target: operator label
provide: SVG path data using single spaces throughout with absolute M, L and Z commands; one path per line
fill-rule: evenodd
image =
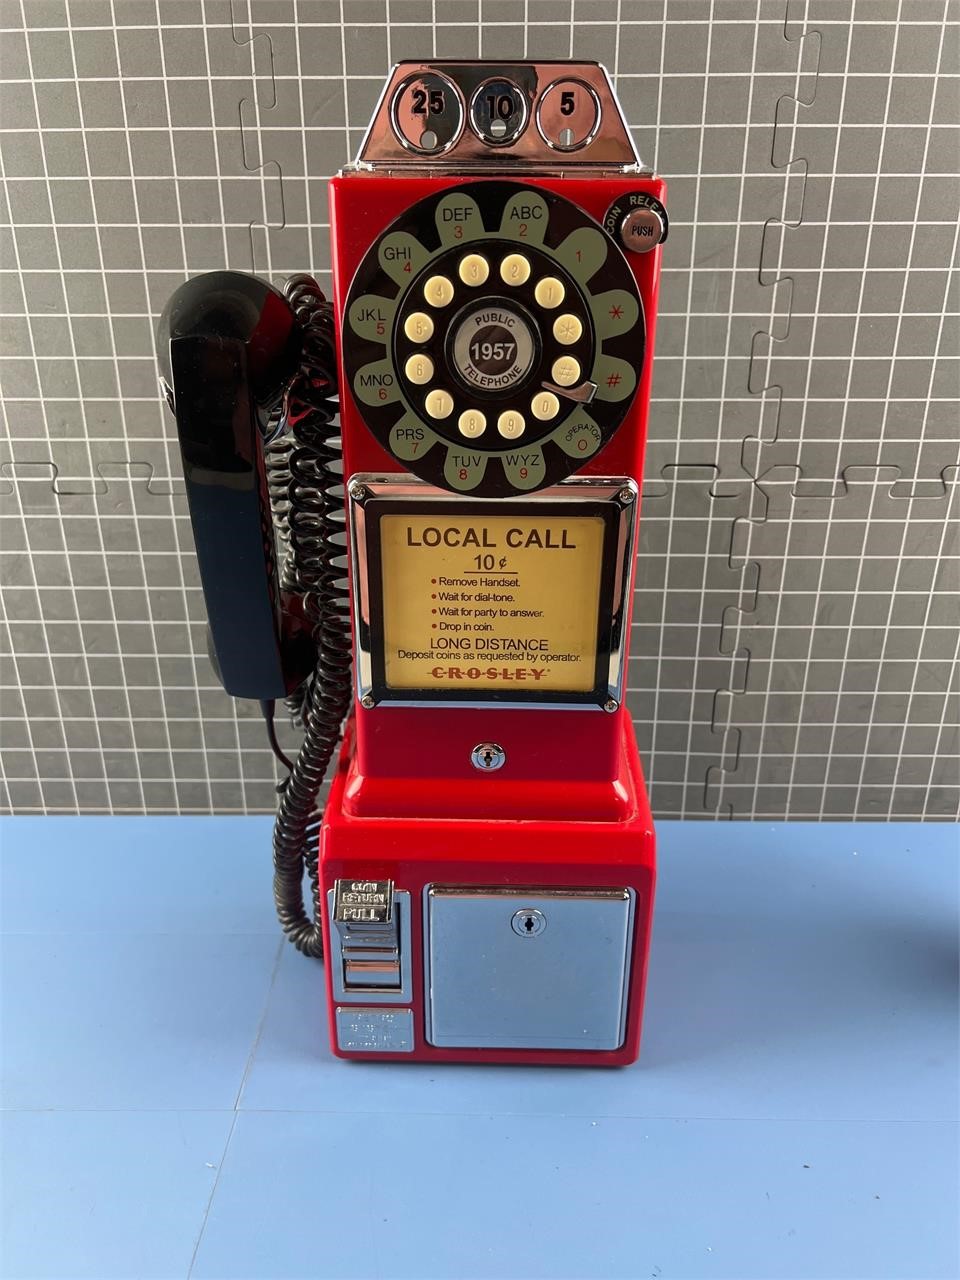
M 605 523 L 600 516 L 497 515 L 477 516 L 392 514 L 383 516 L 380 527 L 385 681 L 390 689 L 454 689 L 469 701 L 472 687 L 507 694 L 520 691 L 585 692 L 595 687 L 599 607 Z

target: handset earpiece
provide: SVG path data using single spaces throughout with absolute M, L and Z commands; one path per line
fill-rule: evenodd
M 299 368 L 303 334 L 283 293 L 255 277 L 235 272 L 214 272 L 189 280 L 173 294 L 162 314 L 158 329 L 159 360 L 167 397 L 176 418 L 186 488 L 218 677 L 229 695 L 263 701 L 285 697 L 305 679 L 317 659 L 307 623 L 281 594 L 263 450 L 265 436 L 288 383 Z

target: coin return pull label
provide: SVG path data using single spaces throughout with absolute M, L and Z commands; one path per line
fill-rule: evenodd
M 394 906 L 394 886 L 392 881 L 341 880 L 336 881 L 333 911 L 333 921 L 339 935 L 343 970 L 343 985 L 346 990 L 393 990 L 401 987 L 400 943 L 397 916 Z

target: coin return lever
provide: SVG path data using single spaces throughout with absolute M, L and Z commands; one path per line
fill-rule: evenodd
M 398 915 L 394 908 L 394 885 L 392 881 L 363 881 L 340 879 L 335 882 L 334 922 L 340 938 L 344 989 L 399 989 L 401 985 L 400 948 Z

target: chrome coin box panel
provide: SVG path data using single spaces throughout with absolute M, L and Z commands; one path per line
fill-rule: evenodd
M 566 889 L 433 886 L 424 891 L 426 1040 L 437 1047 L 462 1048 L 616 1050 L 623 1042 L 635 895 L 631 889 Z

